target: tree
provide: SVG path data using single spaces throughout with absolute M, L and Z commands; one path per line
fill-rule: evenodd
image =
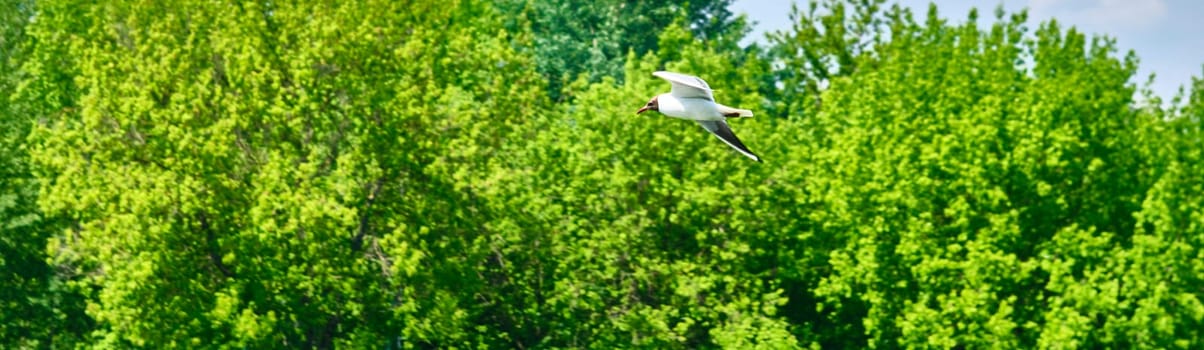
M 570 0 L 548 1 L 508 0 L 496 2 L 496 6 L 509 17 L 506 27 L 513 32 L 528 27 L 534 37 L 531 45 L 519 47 L 535 58 L 535 67 L 548 81 L 548 91 L 554 100 L 560 99 L 560 89 L 583 73 L 590 82 L 599 82 L 604 76 L 622 79 L 624 60 L 628 52 L 633 52 L 638 56 L 658 50 L 658 34 L 676 21 L 683 20 L 687 28 L 696 36 L 736 50 L 738 41 L 749 31 L 742 17 L 734 17 L 728 8 L 732 0 L 630 2 L 626 1 L 584 1 Z
M 0 96 L 0 273 L 4 274 L 0 281 L 0 343 L 7 347 L 45 347 L 52 344 L 66 345 L 79 341 L 93 325 L 83 312 L 84 298 L 66 286 L 72 282 L 73 276 L 63 275 L 48 263 L 45 252 L 48 239 L 66 229 L 66 222 L 57 217 L 45 217 L 37 208 L 39 182 L 29 165 L 26 138 L 36 118 L 28 106 L 9 95 Z M 11 92 L 19 88 L 26 73 L 21 67 L 29 61 L 29 36 L 24 30 L 34 11 L 32 1 L 5 1 L 0 4 L 0 91 Z
M 789 16 L 793 23 L 791 30 L 770 33 L 767 37 L 770 44 L 769 57 L 782 63 L 782 69 L 775 70 L 773 82 L 781 82 L 781 88 L 769 89 L 772 102 L 770 112 L 777 116 L 797 116 L 814 114 L 821 107 L 820 94 L 833 79 L 850 75 L 864 65 L 872 66 L 876 58 L 875 49 L 890 40 L 889 32 L 901 29 L 887 26 L 888 22 L 897 25 L 911 19 L 911 13 L 895 5 L 884 13 L 885 0 L 865 0 L 857 1 L 824 0 L 820 1 L 808 1 L 804 12 L 793 3 Z
M 1030 28 L 1026 14 L 997 10 L 992 24 L 951 24 L 931 6 L 925 20 L 878 0 L 811 2 L 793 30 L 771 36 L 771 48 L 739 47 L 743 19 L 730 20 L 720 1 L 675 5 L 557 2 L 385 2 L 323 3 L 186 1 L 167 4 L 90 3 L 76 0 L 44 0 L 4 9 L 3 71 L 0 86 L 16 92 L 5 103 L 0 155 L 0 246 L 5 277 L 0 335 L 9 347 L 415 348 L 529 348 L 1200 347 L 1204 204 L 1200 198 L 1204 84 L 1198 78 L 1184 107 L 1134 101 L 1136 54 L 1119 55 L 1111 38 L 1086 36 L 1053 20 Z M 757 117 L 731 121 L 733 130 L 766 161 L 752 163 L 691 122 L 633 111 L 670 85 L 650 74 L 660 69 L 700 74 L 723 104 L 753 109 Z
M 813 127 L 817 176 L 806 179 L 821 210 L 810 214 L 820 226 L 815 234 L 831 248 L 822 267 L 832 272 L 798 284 L 815 283 L 816 304 L 787 305 L 786 313 L 808 315 L 815 306 L 822 316 L 792 320 L 809 323 L 818 343 L 840 347 L 1072 346 L 1096 347 L 1144 345 L 1190 347 L 1194 338 L 1192 316 L 1140 305 L 1167 303 L 1153 293 L 1122 285 L 1153 283 L 1130 271 L 1158 260 L 1157 249 L 1143 246 L 1136 214 L 1148 200 L 1146 194 L 1159 179 L 1165 155 L 1154 152 L 1163 123 L 1133 107 L 1135 56 L 1115 57 L 1114 43 L 1107 38 L 1088 38 L 1072 29 L 1064 30 L 1055 22 L 1043 23 L 1034 34 L 1027 34 L 1024 11 L 1005 20 L 1003 11 L 996 11 L 997 22 L 985 31 L 976 27 L 974 11 L 965 25 L 951 26 L 931 7 L 925 23 L 915 23 L 908 12 L 891 8 L 881 20 L 890 31 L 890 41 L 878 41 L 882 32 L 867 33 L 845 43 L 873 42 L 865 55 L 840 62 L 837 76 L 827 76 L 830 88 L 820 92 L 824 107 L 805 117 Z M 1153 332 L 1132 325 L 1155 319 L 1180 320 Z M 1200 293 L 1178 289 L 1176 302 L 1196 306 Z M 824 65 L 801 59 L 785 69 L 806 73 Z
M 1119 253 L 1121 276 L 1117 289 L 1127 314 L 1109 320 L 1103 334 L 1136 347 L 1189 348 L 1199 345 L 1201 322 L 1204 317 L 1203 295 L 1198 287 L 1202 283 L 1197 272 L 1203 267 L 1199 256 L 1204 240 L 1204 205 L 1198 194 L 1204 193 L 1204 184 L 1198 176 L 1204 150 L 1202 122 L 1204 114 L 1204 80 L 1192 78 L 1191 98 L 1187 105 L 1164 123 L 1159 123 L 1152 139 L 1146 139 L 1149 152 L 1159 157 L 1152 168 L 1159 169 L 1157 179 L 1149 189 L 1140 211 L 1134 214 L 1137 221 L 1131 247 Z
M 487 6 L 469 3 L 375 2 L 337 5 L 254 2 L 231 6 L 203 1 L 166 4 L 97 4 L 68 1 L 45 1 L 30 31 L 40 39 L 32 54 L 57 66 L 34 69 L 24 96 L 31 101 L 59 95 L 41 110 L 30 150 L 44 177 L 40 206 L 46 213 L 71 218 L 73 229 L 52 244 L 59 265 L 85 278 L 78 288 L 89 296 L 89 315 L 97 320 L 95 346 L 322 347 L 396 343 L 447 345 L 472 342 L 506 342 L 505 333 L 469 327 L 483 313 L 472 290 L 487 292 L 482 280 L 469 279 L 487 263 L 488 233 L 478 230 L 494 217 L 480 213 L 471 181 L 490 159 L 489 155 L 524 119 L 521 111 L 539 110 L 539 79 L 523 70 L 526 58 L 515 54 Z

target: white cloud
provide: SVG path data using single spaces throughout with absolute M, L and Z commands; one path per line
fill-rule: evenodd
M 1084 26 L 1102 29 L 1117 29 L 1117 27 L 1136 30 L 1149 29 L 1155 26 L 1168 17 L 1168 8 L 1165 0 L 1030 0 L 1029 5 L 1036 18 L 1057 17 L 1062 23 L 1073 23 Z

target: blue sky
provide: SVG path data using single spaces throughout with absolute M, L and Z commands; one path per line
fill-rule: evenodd
M 1030 11 L 1030 28 L 1035 29 L 1037 23 L 1054 18 L 1066 26 L 1073 26 L 1085 33 L 1111 36 L 1116 39 L 1121 54 L 1132 48 L 1141 60 L 1135 82 L 1143 85 L 1151 72 L 1158 74 L 1152 89 L 1167 101 L 1176 93 L 1180 85 L 1187 87 L 1192 76 L 1200 76 L 1204 71 L 1204 2 L 1199 0 L 967 0 L 896 0 L 923 17 L 930 2 L 936 3 L 942 17 L 963 20 L 971 7 L 979 8 L 981 22 L 993 21 L 993 10 L 1001 3 L 1008 12 L 1015 12 L 1027 7 Z M 731 8 L 734 13 L 746 13 L 755 24 L 751 37 L 762 42 L 766 32 L 790 29 L 791 24 L 788 17 L 791 3 L 796 2 L 805 7 L 806 0 L 736 0 Z

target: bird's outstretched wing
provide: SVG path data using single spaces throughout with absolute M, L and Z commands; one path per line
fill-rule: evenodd
M 670 94 L 675 97 L 682 98 L 700 98 L 713 101 L 713 97 L 712 90 L 704 80 L 695 76 L 665 71 L 653 72 L 653 75 L 669 81 L 672 85 Z
M 715 121 L 699 120 L 698 123 L 704 128 L 716 136 L 724 142 L 741 153 L 760 163 L 761 159 L 747 148 L 735 135 L 725 121 L 721 120 Z

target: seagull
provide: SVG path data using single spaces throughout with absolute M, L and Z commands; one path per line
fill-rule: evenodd
M 723 105 L 715 102 L 713 97 L 712 90 L 706 82 L 699 77 L 678 73 L 663 71 L 659 71 L 652 74 L 668 81 L 672 84 L 671 92 L 654 96 L 647 104 L 638 110 L 635 114 L 641 114 L 647 111 L 657 111 L 664 115 L 671 117 L 696 121 L 705 129 L 736 150 L 757 162 L 761 162 L 760 158 L 746 147 L 735 135 L 726 122 L 726 118 L 753 117 L 753 112 L 746 109 L 739 109 Z

